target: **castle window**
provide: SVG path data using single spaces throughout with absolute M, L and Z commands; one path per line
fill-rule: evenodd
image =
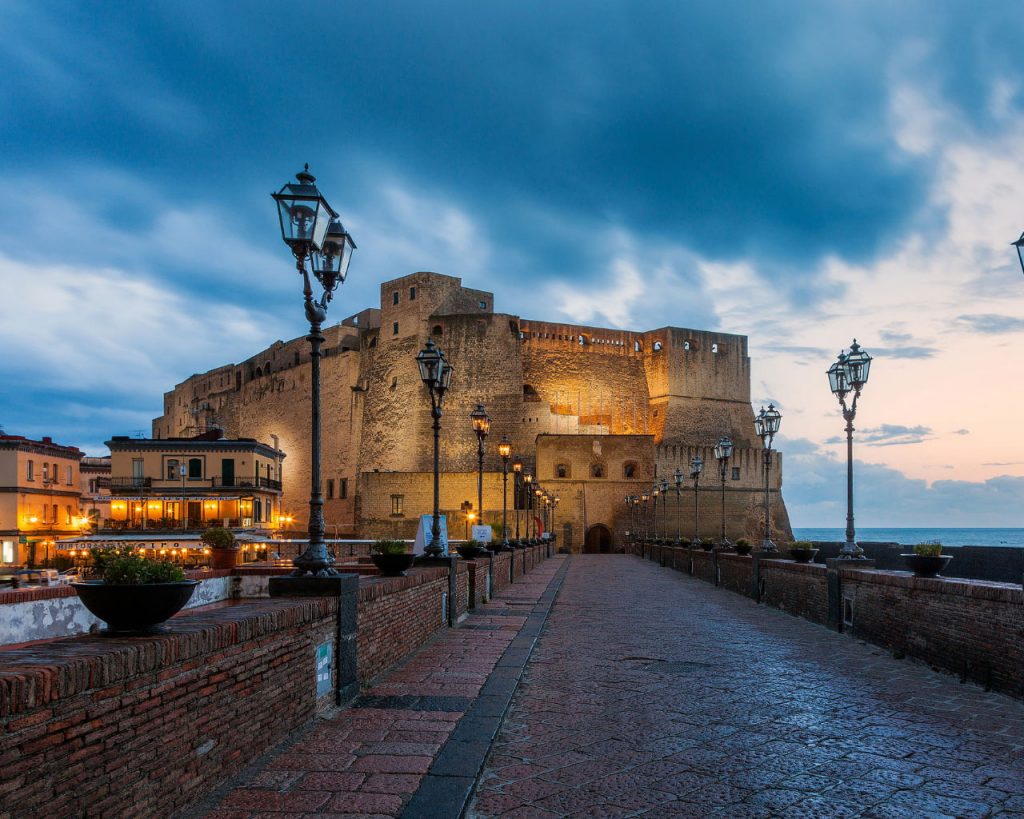
M 377 345 L 377 340 L 378 340 L 377 336 L 373 336 L 370 340 L 369 347 L 374 349 Z
M 732 472 L 731 479 L 735 481 L 740 480 L 740 467 L 733 467 Z
M 483 300 L 482 300 L 478 302 L 479 309 L 484 310 L 488 309 L 487 308 L 487 302 Z
M 393 292 L 393 305 L 398 305 L 399 303 L 400 296 L 399 295 L 399 290 L 398 292 L 397 290 Z
M 642 352 L 643 348 L 642 344 L 639 340 L 635 340 L 637 341 L 634 341 L 634 351 L 637 352 Z
M 258 378 L 257 379 L 262 377 L 263 373 L 261 368 L 257 367 L 254 374 L 254 378 Z
M 605 472 L 604 465 L 599 463 L 595 463 L 591 465 L 591 478 L 605 478 Z
M 567 478 L 571 475 L 569 467 L 565 464 L 557 464 L 555 473 L 557 478 Z
M 688 351 L 691 349 L 691 345 L 690 341 L 686 340 L 688 341 L 684 341 L 683 347 L 684 351 Z
M 712 354 L 717 354 L 719 351 L 719 346 L 717 343 L 713 343 L 711 349 Z
M 439 337 L 443 335 L 443 327 L 440 325 L 435 325 L 432 329 L 432 335 Z
M 341 499 L 346 499 L 348 496 L 348 487 L 347 478 L 340 478 L 339 497 Z
M 661 341 L 655 341 L 653 345 L 653 350 L 654 352 L 658 352 L 662 350 L 663 349 L 663 345 Z
M 334 493 L 335 483 L 333 479 L 328 479 L 326 482 L 326 495 L 327 499 L 334 499 Z
M 579 335 L 577 339 L 578 343 L 580 346 L 584 346 L 586 344 L 586 340 L 585 336 L 581 335 Z
M 394 321 L 393 326 L 393 335 L 397 335 L 399 332 L 399 323 Z
M 391 496 L 391 516 L 403 516 L 403 508 L 404 496 L 396 494 Z
M 352 322 L 353 326 L 358 327 L 359 325 L 359 316 L 355 316 L 354 318 L 353 316 Z
M 416 288 L 417 287 L 413 286 L 409 288 L 409 300 L 412 301 L 416 299 Z
M 390 388 L 393 392 L 397 387 L 398 381 L 397 376 L 393 376 L 391 383 Z
M 295 351 L 294 354 L 294 365 L 298 366 L 297 365 L 300 363 L 300 355 L 299 351 Z
M 630 479 L 634 478 L 636 470 L 636 466 L 633 462 L 629 462 L 623 465 L 623 478 Z

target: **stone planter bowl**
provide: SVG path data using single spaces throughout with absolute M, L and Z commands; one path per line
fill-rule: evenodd
M 199 582 L 194 580 L 170 583 L 132 584 L 107 584 L 101 580 L 71 583 L 85 607 L 94 615 L 107 623 L 106 633 L 119 635 L 157 633 L 163 630 L 160 625 L 169 619 L 187 604 Z
M 810 563 L 819 550 L 820 549 L 793 549 L 789 550 L 790 557 L 795 561 L 799 563 Z
M 899 555 L 904 559 L 908 569 L 914 572 L 915 576 L 920 577 L 936 577 L 947 565 L 953 556 L 949 555 L 926 556 L 911 553 Z
M 405 576 L 405 572 L 413 565 L 415 558 L 414 553 L 391 553 L 387 554 L 375 553 L 370 556 L 374 564 L 381 573 L 382 576 L 389 577 L 398 577 Z

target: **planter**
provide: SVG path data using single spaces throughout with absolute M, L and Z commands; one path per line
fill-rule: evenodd
M 508 543 L 499 541 L 491 544 L 490 546 L 490 550 L 495 553 L 502 553 L 500 552 L 510 551 L 512 547 L 511 543 Z
M 713 550 L 716 545 L 713 542 L 709 543 L 700 543 L 702 549 L 709 552 Z
M 412 553 L 382 554 L 376 553 L 371 555 L 373 562 L 380 572 L 382 576 L 389 577 L 398 577 L 405 576 L 405 572 L 412 566 L 416 556 Z
M 791 549 L 789 552 L 790 557 L 795 561 L 799 563 L 810 563 L 819 550 L 817 549 Z
M 239 549 L 235 548 L 211 548 L 211 569 L 234 569 L 236 566 Z
M 102 581 L 79 582 L 71 584 L 76 590 L 84 606 L 94 615 L 107 623 L 106 632 L 110 634 L 136 634 L 157 633 L 163 630 L 160 625 L 182 609 L 190 599 L 199 581 L 187 580 L 170 583 L 138 584 L 107 584 Z
M 752 550 L 752 544 L 741 544 L 737 543 L 734 546 L 736 552 L 741 555 L 749 555 Z
M 929 556 L 913 554 L 901 554 L 908 568 L 918 577 L 937 577 L 939 572 L 943 570 L 952 558 L 952 555 L 945 555 Z
M 487 554 L 487 550 L 480 547 L 459 545 L 455 548 L 461 557 L 467 560 L 485 556 Z

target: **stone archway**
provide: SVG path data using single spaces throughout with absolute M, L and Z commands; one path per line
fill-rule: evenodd
M 608 553 L 612 551 L 612 535 L 610 529 L 603 524 L 595 524 L 587 529 L 583 548 L 583 552 L 589 554 L 604 553 Z

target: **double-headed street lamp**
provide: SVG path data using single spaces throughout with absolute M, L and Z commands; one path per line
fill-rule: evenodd
M 721 534 L 720 545 L 725 548 L 732 546 L 726 535 L 725 493 L 728 466 L 733 450 L 733 443 L 730 438 L 723 436 L 714 448 L 714 455 L 719 464 L 721 487 Z
M 774 436 L 779 430 L 781 422 L 781 415 L 771 402 L 767 411 L 762 407 L 759 414 L 755 419 L 755 429 L 763 444 L 764 450 L 763 459 L 764 481 L 765 513 L 764 538 L 761 546 L 763 552 L 776 552 L 778 547 L 771 541 L 770 532 L 770 476 L 772 457 L 772 447 Z
M 842 351 L 827 372 L 831 390 L 837 397 L 841 405 L 843 417 L 846 423 L 848 464 L 847 469 L 847 498 L 848 504 L 846 534 L 846 540 L 839 553 L 839 558 L 852 559 L 863 559 L 864 553 L 855 540 L 853 504 L 853 425 L 859 397 L 864 386 L 867 382 L 872 358 L 859 346 L 855 338 L 848 353 Z M 846 397 L 853 392 L 852 402 L 847 406 Z
M 511 445 L 508 441 L 507 436 L 503 435 L 498 447 L 498 451 L 502 461 L 503 493 L 502 526 L 502 539 L 501 543 L 503 548 L 507 548 L 508 544 L 507 531 L 507 487 L 508 465 L 511 454 Z
M 658 541 L 658 521 L 657 517 L 658 499 L 660 492 L 659 486 L 656 482 L 652 487 L 650 495 L 653 500 L 653 508 L 652 512 L 653 520 L 653 539 Z
M 698 487 L 700 478 L 703 468 L 703 460 L 699 456 L 695 456 L 691 459 L 690 466 L 690 477 L 693 481 L 694 495 L 694 508 L 695 512 L 694 521 L 694 537 L 693 542 L 695 546 L 700 541 L 699 528 Z
M 659 485 L 660 495 L 662 499 L 662 536 L 663 540 L 667 540 L 669 535 L 668 531 L 667 510 L 667 499 L 669 488 L 669 483 L 667 479 L 662 478 Z
M 649 528 L 648 503 L 650 499 L 650 495 L 647 493 L 642 493 L 639 499 L 643 506 L 641 517 L 644 524 L 643 538 L 642 539 L 646 541 L 649 537 Z
M 286 183 L 277 193 L 271 194 L 277 205 L 282 237 L 293 253 L 298 271 L 302 277 L 305 315 L 310 324 L 308 339 L 311 350 L 311 471 L 310 511 L 307 549 L 294 560 L 294 575 L 330 576 L 335 574 L 333 567 L 334 559 L 326 550 L 321 481 L 320 357 L 324 337 L 321 332 L 328 306 L 336 288 L 345 281 L 355 244 L 336 213 L 316 187 L 314 176 L 309 173 L 307 164 L 302 172 L 296 174 L 297 183 Z M 308 258 L 314 276 L 324 291 L 319 299 L 314 299 L 309 273 L 305 267 Z
M 483 493 L 484 442 L 490 430 L 491 419 L 487 413 L 483 404 L 477 404 L 475 410 L 470 415 L 474 431 L 477 437 L 478 443 L 478 517 L 481 527 L 484 523 L 482 498 Z
M 514 477 L 514 499 L 513 503 L 514 507 L 515 527 L 515 540 L 518 542 L 520 536 L 519 521 L 519 511 L 521 488 L 521 481 L 523 465 L 521 457 L 517 455 L 513 460 L 512 466 Z
M 433 501 L 432 535 L 431 542 L 424 550 L 425 554 L 432 557 L 439 557 L 444 551 L 440 536 L 439 484 L 439 444 L 440 422 L 444 397 L 450 386 L 453 370 L 443 351 L 435 346 L 432 339 L 428 339 L 426 345 L 417 356 L 417 363 L 422 381 L 429 391 L 431 403 L 431 415 L 433 422 Z

